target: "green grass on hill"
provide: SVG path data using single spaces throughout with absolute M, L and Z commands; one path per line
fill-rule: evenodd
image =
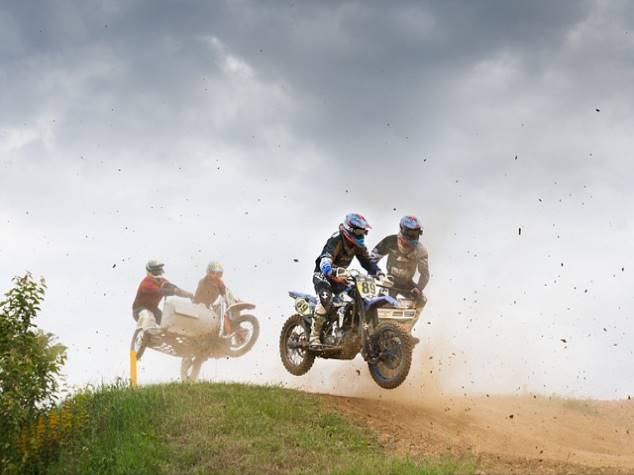
M 326 405 L 318 396 L 281 388 L 230 384 L 171 384 L 143 387 L 137 390 L 113 387 L 82 395 L 89 419 L 84 428 L 62 447 L 56 462 L 48 466 L 48 473 L 86 473 L 141 474 L 145 473 L 212 474 L 289 473 L 380 474 L 438 474 L 471 473 L 475 470 L 471 464 L 398 458 L 387 454 L 379 445 L 375 435 L 369 429 L 339 415 Z

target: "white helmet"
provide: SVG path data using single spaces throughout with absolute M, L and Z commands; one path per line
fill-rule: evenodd
M 164 268 L 164 263 L 158 260 L 152 260 L 148 261 L 145 268 L 148 273 L 154 276 L 159 276 L 163 274 L 164 273 L 163 266 Z
M 216 261 L 210 261 L 207 267 L 207 273 L 214 273 L 222 275 L 224 270 L 222 265 L 220 262 Z

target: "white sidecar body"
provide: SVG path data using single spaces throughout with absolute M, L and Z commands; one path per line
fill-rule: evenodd
M 175 335 L 189 337 L 202 337 L 210 335 L 216 336 L 219 334 L 220 322 L 220 318 L 213 310 L 209 309 L 203 304 L 196 304 L 184 299 L 173 299 L 167 299 L 164 305 L 161 324 L 161 329 Z

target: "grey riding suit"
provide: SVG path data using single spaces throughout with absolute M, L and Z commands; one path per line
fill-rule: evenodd
M 400 293 L 406 297 L 411 296 L 410 292 L 415 288 L 420 291 L 420 297 L 417 303 L 418 306 L 423 307 L 427 300 L 422 292 L 430 278 L 428 262 L 428 251 L 419 241 L 415 247 L 406 249 L 398 243 L 398 235 L 391 235 L 386 237 L 375 246 L 370 255 L 371 262 L 378 263 L 384 256 L 388 255 L 387 264 L 387 274 L 394 277 L 394 288 L 403 290 L 394 290 L 389 293 L 394 296 Z M 419 276 L 417 284 L 413 279 L 417 270 L 419 272 Z

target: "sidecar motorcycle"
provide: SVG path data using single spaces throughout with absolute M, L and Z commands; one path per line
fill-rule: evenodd
M 136 352 L 137 361 L 141 359 L 147 349 L 182 358 L 181 367 L 181 381 L 192 382 L 197 379 L 202 365 L 208 358 L 216 359 L 228 357 L 239 357 L 249 352 L 255 344 L 259 335 L 259 322 L 255 316 L 243 312 L 254 309 L 255 305 L 249 303 L 236 301 L 232 297 L 227 299 L 230 303 L 221 298 L 216 305 L 209 308 L 202 304 L 196 304 L 178 297 L 165 298 L 162 312 L 161 325 L 157 328 L 149 328 L 141 316 L 131 339 L 131 351 Z

